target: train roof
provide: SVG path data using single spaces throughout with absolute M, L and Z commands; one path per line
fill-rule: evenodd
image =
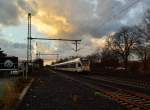
M 52 65 L 53 66 L 61 65 L 70 63 L 79 62 L 80 60 L 80 58 L 76 58 L 76 59 L 71 60 L 60 63 Z

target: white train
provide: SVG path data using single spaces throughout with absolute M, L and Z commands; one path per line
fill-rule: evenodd
M 69 71 L 76 72 L 89 72 L 90 70 L 90 61 L 85 59 L 77 58 L 75 59 L 64 62 L 52 65 L 53 68 L 57 70 Z

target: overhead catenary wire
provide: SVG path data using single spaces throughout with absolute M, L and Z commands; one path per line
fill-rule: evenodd
M 132 4 L 130 4 L 126 7 L 121 10 L 115 15 L 113 15 L 109 16 L 107 20 L 105 19 L 102 21 L 100 25 L 101 25 L 103 26 L 99 29 L 103 29 L 102 28 L 104 29 L 107 24 L 114 19 L 115 19 L 120 16 L 120 15 L 128 10 L 138 3 L 144 0 L 136 0 L 131 3 L 131 0 L 130 3 Z M 129 0 L 128 1 L 127 3 L 129 3 Z

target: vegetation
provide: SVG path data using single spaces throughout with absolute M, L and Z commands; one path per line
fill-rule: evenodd
M 24 87 L 28 84 L 30 80 L 26 80 L 21 78 L 19 80 L 18 78 L 15 82 L 13 81 L 8 81 L 5 86 L 5 92 L 3 100 L 1 101 L 2 105 L 2 108 L 0 109 L 5 110 L 10 110 L 15 107 L 16 103 L 18 100 L 18 98 Z
M 125 70 L 129 70 L 134 71 L 139 67 L 141 67 L 140 61 L 141 62 L 143 62 L 143 67 L 142 67 L 144 71 L 146 70 L 148 65 L 149 65 L 150 59 L 150 28 L 145 26 L 147 26 L 150 25 L 150 9 L 148 9 L 144 16 L 143 21 L 139 26 L 127 27 L 122 27 L 119 31 L 112 35 L 109 35 L 107 39 L 106 40 L 106 45 L 105 47 L 100 54 L 97 52 L 94 54 L 90 56 L 90 58 L 95 59 L 101 59 L 101 63 L 106 66 L 109 67 L 109 66 L 114 67 L 118 67 L 123 65 L 125 69 Z M 139 60 L 134 63 L 130 61 L 130 65 L 129 62 L 129 57 L 133 56 L 132 55 L 136 56 L 138 59 Z M 116 65 L 117 63 L 117 66 Z
M 99 69 L 100 69 L 100 66 L 103 69 L 112 69 L 114 70 L 118 68 L 129 72 L 137 72 L 138 69 L 141 69 L 142 71 L 146 71 L 150 65 L 150 9 L 148 9 L 145 13 L 145 17 L 144 15 L 143 20 L 140 25 L 136 26 L 128 27 L 123 27 L 117 32 L 113 34 L 108 35 L 107 39 L 106 40 L 106 44 L 104 48 L 102 49 L 97 49 L 97 51 L 91 55 L 86 57 L 86 58 L 90 60 L 93 67 Z M 51 63 L 53 64 L 63 62 L 74 58 L 76 57 L 72 57 L 68 58 L 60 59 L 59 61 Z M 137 57 L 136 58 L 137 60 L 136 61 L 130 60 L 132 59 L 131 56 Z

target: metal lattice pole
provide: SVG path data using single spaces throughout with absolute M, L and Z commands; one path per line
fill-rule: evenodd
M 26 70 L 26 80 L 28 77 L 29 63 L 32 67 L 32 43 L 31 45 L 32 41 L 32 40 L 36 39 L 34 40 L 51 40 L 66 41 L 75 42 L 76 46 L 76 49 L 75 49 L 77 53 L 78 49 L 78 42 L 82 41 L 81 40 L 77 40 L 67 39 L 55 39 L 41 38 L 35 38 L 31 37 L 31 13 L 28 13 L 28 28 L 27 43 L 27 55 Z
M 26 69 L 26 76 L 25 74 L 26 80 L 28 78 L 28 74 L 29 64 L 33 63 L 32 62 L 32 51 L 31 38 L 31 13 L 28 13 L 28 29 L 27 42 L 27 56 Z

